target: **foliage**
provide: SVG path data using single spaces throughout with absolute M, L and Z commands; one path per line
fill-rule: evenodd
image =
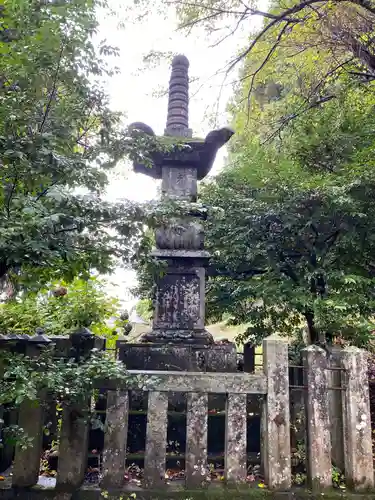
M 2 391 L 0 399 L 0 404 L 18 406 L 25 401 L 39 401 L 40 395 L 46 391 L 62 406 L 78 404 L 86 406 L 87 401 L 93 396 L 96 382 L 111 379 L 126 380 L 126 372 L 122 363 L 113 359 L 104 351 L 92 350 L 89 357 L 82 361 L 78 362 L 72 359 L 54 359 L 53 354 L 53 349 L 44 348 L 36 358 L 9 352 L 3 350 L 0 354 L 1 358 L 2 374 L 1 380 L 2 386 Z
M 96 12 L 98 7 L 106 7 L 106 2 L 101 0 L 77 0 L 57 2 L 19 1 L 4 0 L 0 8 L 0 255 L 0 279 L 7 275 L 23 286 L 37 286 L 62 277 L 68 280 L 91 269 L 101 272 L 109 272 L 119 259 L 127 260 L 132 254 L 137 237 L 142 230 L 142 210 L 129 203 L 108 203 L 103 198 L 109 170 L 120 160 L 126 156 L 138 158 L 147 141 L 143 138 L 132 138 L 122 127 L 122 117 L 109 109 L 107 95 L 100 82 L 115 71 L 106 61 L 107 56 L 114 57 L 119 52 L 102 41 L 97 49 L 92 41 L 98 26 Z
M 136 311 L 139 316 L 145 321 L 150 321 L 152 317 L 152 304 L 151 300 L 147 299 L 142 299 L 140 300 L 139 300 L 136 306 Z
M 196 29 L 205 28 L 210 35 L 213 44 L 218 45 L 226 42 L 228 38 L 244 31 L 248 36 L 248 42 L 234 55 L 225 68 L 226 77 L 236 68 L 244 62 L 239 83 L 241 87 L 245 80 L 248 91 L 246 97 L 250 101 L 258 96 L 277 98 L 285 89 L 280 80 L 290 71 L 299 74 L 303 101 L 298 113 L 304 109 L 315 109 L 319 104 L 329 101 L 333 96 L 327 89 L 336 77 L 345 74 L 357 81 L 366 83 L 373 80 L 375 75 L 375 57 L 374 32 L 375 6 L 373 2 L 350 0 L 343 2 L 337 0 L 287 1 L 289 2 L 272 1 L 268 10 L 263 11 L 259 2 L 245 4 L 239 0 L 227 2 L 220 0 L 211 0 L 201 3 L 193 3 L 186 0 L 177 0 L 166 4 L 175 6 L 180 20 L 180 27 L 190 34 Z M 288 123 L 298 108 L 291 105 L 288 113 L 283 117 Z M 304 74 L 309 75 L 307 80 L 315 79 L 315 84 L 309 88 L 305 86 Z M 254 29 L 255 19 L 260 17 L 263 22 L 259 29 Z M 266 81 L 270 72 L 276 76 L 273 81 Z M 281 60 L 280 55 L 281 51 L 288 57 Z
M 32 357 L 10 352 L 3 349 L 0 354 L 1 378 L 2 391 L 0 398 L 0 404 L 8 408 L 18 408 L 24 402 L 28 401 L 34 404 L 41 404 L 46 393 L 57 402 L 57 407 L 61 410 L 71 405 L 82 408 L 82 412 L 75 417 L 88 419 L 92 417 L 87 402 L 96 395 L 98 382 L 102 382 L 110 379 L 119 381 L 126 380 L 127 374 L 123 364 L 119 361 L 113 359 L 108 353 L 94 349 L 90 352 L 90 356 L 77 362 L 73 359 L 68 360 L 54 357 L 53 348 L 43 347 L 39 355 Z M 23 448 L 32 447 L 34 437 L 27 435 L 17 424 L 3 428 L 4 440 L 16 443 Z
M 47 335 L 66 335 L 79 328 L 84 327 L 90 328 L 92 332 L 98 335 L 111 336 L 112 332 L 106 325 L 106 321 L 117 313 L 118 301 L 108 296 L 105 290 L 105 282 L 93 276 L 88 279 L 81 279 L 77 278 L 69 285 L 63 282 L 52 283 L 48 289 L 44 289 L 37 293 L 29 293 L 0 305 L 0 332 L 8 334 L 34 334 L 36 328 L 43 328 Z
M 340 335 L 359 345 L 367 344 L 374 328 L 371 316 L 374 309 L 372 250 L 373 215 L 369 203 L 369 197 L 375 186 L 372 182 L 363 184 L 360 180 L 340 186 L 333 183 L 310 188 L 289 179 L 267 180 L 262 187 L 255 188 L 236 170 L 222 175 L 203 192 L 205 200 L 222 208 L 207 224 L 207 241 L 215 258 L 216 272 L 208 286 L 209 307 L 213 316 L 219 317 L 224 312 L 230 312 L 235 322 L 252 324 L 245 334 L 257 340 L 274 332 L 292 334 L 305 321 L 312 342 L 324 341 L 324 336 Z

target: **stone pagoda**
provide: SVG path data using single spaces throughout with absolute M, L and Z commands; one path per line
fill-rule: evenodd
M 152 331 L 142 336 L 142 342 L 148 345 L 147 360 L 155 359 L 155 353 L 165 353 L 168 345 L 169 356 L 181 358 L 182 352 L 189 346 L 188 352 L 207 352 L 207 348 L 213 344 L 212 336 L 205 328 L 205 271 L 210 257 L 208 252 L 204 250 L 204 235 L 202 223 L 202 214 L 191 210 L 187 215 L 172 218 L 155 232 L 156 247 L 151 256 L 166 263 L 166 271 L 156 284 L 156 293 Z M 197 182 L 205 177 L 212 167 L 217 151 L 230 139 L 234 132 L 228 128 L 211 131 L 205 139 L 194 138 L 189 127 L 189 81 L 188 76 L 189 60 L 181 54 L 173 59 L 169 90 L 168 115 L 163 140 L 169 140 L 171 145 L 176 144 L 165 153 L 158 152 L 152 155 L 151 164 L 133 163 L 134 171 L 150 176 L 155 179 L 161 179 L 162 198 L 182 202 L 197 202 Z M 130 370 L 129 361 L 131 357 L 133 369 L 161 369 L 152 362 L 147 366 L 134 366 L 135 351 L 127 354 L 119 352 Z M 170 359 L 172 369 L 198 369 L 196 363 L 186 362 L 176 359 Z M 134 123 L 129 127 L 137 133 L 144 133 L 151 136 L 155 135 L 151 127 L 142 123 Z M 235 365 L 235 351 L 231 350 L 231 358 Z M 132 346 L 128 344 L 124 350 L 129 351 Z M 204 354 L 205 365 L 208 357 Z

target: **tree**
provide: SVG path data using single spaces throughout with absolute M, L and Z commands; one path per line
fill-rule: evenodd
M 276 40 L 271 36 L 257 39 L 257 44 L 244 59 L 241 78 L 231 106 L 236 138 L 231 144 L 230 166 L 202 191 L 204 203 L 218 207 L 207 223 L 207 243 L 214 256 L 212 276 L 208 284 L 208 309 L 214 320 L 229 312 L 235 323 L 251 323 L 243 338 L 259 339 L 272 332 L 291 334 L 305 324 L 310 342 L 324 342 L 338 335 L 357 345 L 367 345 L 373 331 L 374 287 L 372 210 L 369 204 L 375 185 L 373 157 L 375 145 L 373 135 L 374 82 L 363 83 L 348 73 L 348 65 L 330 74 L 333 50 L 318 49 L 305 34 L 309 23 L 305 20 L 290 31 L 301 42 L 300 51 L 296 53 L 296 39 L 280 42 L 272 51 L 266 65 L 261 64 Z M 339 6 L 333 4 L 332 8 L 337 15 Z
M 168 9 L 174 6 L 180 21 L 179 26 L 188 36 L 194 34 L 194 30 L 204 28 L 209 33 L 213 45 L 225 44 L 228 39 L 239 32 L 248 33 L 248 42 L 228 61 L 218 61 L 218 68 L 223 74 L 224 84 L 233 79 L 243 88 L 243 82 L 247 80 L 247 95 L 243 97 L 248 103 L 248 115 L 252 116 L 252 108 L 255 97 L 265 91 L 271 91 L 276 98 L 280 92 L 285 93 L 285 87 L 280 84 L 280 78 L 287 82 L 287 76 L 298 74 L 302 83 L 306 74 L 313 85 L 303 86 L 296 102 L 289 101 L 288 112 L 280 117 L 280 125 L 288 125 L 295 115 L 315 108 L 334 98 L 330 91 L 332 80 L 345 74 L 352 80 L 366 84 L 375 78 L 375 52 L 374 35 L 375 5 L 372 1 L 362 0 L 325 0 L 291 1 L 285 2 L 273 1 L 267 11 L 260 10 L 258 2 L 247 3 L 240 0 L 225 1 L 221 0 L 208 0 L 200 3 L 188 0 L 174 0 L 170 2 L 161 2 Z M 254 18 L 264 20 L 260 28 L 254 28 Z M 281 65 L 280 52 L 285 53 Z M 274 75 L 274 79 L 270 81 L 270 73 Z M 235 73 L 240 70 L 239 79 Z M 145 9 L 149 9 L 149 4 L 145 4 Z
M 112 337 L 112 330 L 107 325 L 107 321 L 116 315 L 119 305 L 118 301 L 108 296 L 105 290 L 105 282 L 91 275 L 90 279 L 75 279 L 69 284 L 62 281 L 51 283 L 48 288 L 44 288 L 37 293 L 30 292 L 0 305 L 0 333 L 5 334 L 34 334 L 37 328 L 42 328 L 47 335 L 67 335 L 80 328 L 85 327 L 90 329 L 93 333 L 103 336 Z
M 117 258 L 127 259 L 131 255 L 136 236 L 142 228 L 140 209 L 130 204 L 105 202 L 102 197 L 107 181 L 107 172 L 126 155 L 137 155 L 139 150 L 121 127 L 121 116 L 109 109 L 107 95 L 100 85 L 100 77 L 113 73 L 104 56 L 117 54 L 117 50 L 102 43 L 96 49 L 92 38 L 97 28 L 96 9 L 106 4 L 100 0 L 82 0 L 42 2 L 38 0 L 14 2 L 6 0 L 2 4 L 0 14 L 0 224 L 0 279 L 9 276 L 22 284 L 44 284 L 52 279 L 71 278 L 92 269 L 105 273 L 112 269 Z
M 269 181 L 262 187 L 254 188 L 237 172 L 230 172 L 222 176 L 204 192 L 204 200 L 221 208 L 210 219 L 207 229 L 208 246 L 215 258 L 215 272 L 208 284 L 208 309 L 215 320 L 225 312 L 230 313 L 235 323 L 252 323 L 244 336 L 258 340 L 271 333 L 291 334 L 305 322 L 308 329 L 310 342 L 320 342 L 338 335 L 360 345 L 367 344 L 374 326 L 371 317 L 374 310 L 374 271 L 372 253 L 374 248 L 373 231 L 373 214 L 367 198 L 375 185 L 365 187 L 355 183 L 345 186 L 332 185 L 308 188 L 285 182 L 273 183 Z

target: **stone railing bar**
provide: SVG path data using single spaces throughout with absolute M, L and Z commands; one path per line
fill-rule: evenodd
M 228 481 L 237 484 L 245 481 L 247 476 L 247 416 L 243 409 L 247 407 L 247 394 L 228 394 L 226 405 L 226 422 L 225 445 L 225 476 Z
M 187 424 L 186 447 L 186 486 L 189 488 L 199 488 L 205 485 L 207 481 L 207 433 L 208 411 L 208 393 L 193 393 L 188 393 L 187 400 Z
M 267 378 L 263 375 L 258 375 L 243 373 L 233 373 L 217 374 L 219 373 L 169 371 L 165 372 L 161 371 L 141 371 L 131 370 L 127 372 L 129 376 L 126 381 L 111 380 L 98 382 L 98 387 L 110 390 L 115 390 L 119 388 L 130 390 L 157 391 L 162 392 L 203 392 L 219 394 L 226 394 L 235 392 L 237 394 L 267 394 Z
M 288 489 L 291 485 L 290 425 L 289 383 L 288 362 L 288 343 L 279 340 L 268 338 L 263 341 L 263 361 L 264 373 L 267 380 L 267 392 L 263 407 L 262 418 L 262 459 L 266 483 L 272 489 Z

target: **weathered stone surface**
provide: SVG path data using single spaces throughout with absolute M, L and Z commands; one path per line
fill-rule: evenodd
M 204 233 L 202 224 L 195 220 L 184 220 L 174 219 L 170 221 L 170 223 L 160 227 L 155 232 L 155 241 L 159 249 L 186 250 L 203 250 L 204 246 Z M 185 257 L 182 254 L 181 257 Z
M 165 482 L 165 468 L 167 437 L 167 425 L 168 395 L 166 392 L 150 392 L 148 400 L 147 430 L 146 435 L 146 446 L 144 470 L 144 479 L 146 487 L 161 487 Z
M 20 487 L 30 487 L 36 484 L 38 481 L 42 448 L 43 430 L 43 409 L 41 401 L 32 401 L 26 400 L 20 405 L 18 424 L 24 431 L 26 435 L 33 438 L 32 446 L 25 449 L 16 446 L 12 480 L 13 486 Z
M 205 266 L 202 264 L 210 258 L 210 253 L 204 250 L 187 250 L 159 249 L 155 249 L 151 251 L 151 256 L 159 258 L 163 260 L 175 259 L 175 265 L 180 261 L 176 260 L 182 258 L 188 259 L 191 263 L 190 270 L 191 268 L 192 272 L 195 267 Z
M 186 485 L 188 488 L 201 487 L 206 483 L 208 474 L 207 461 L 207 434 L 208 412 L 208 393 L 195 393 L 188 394 L 187 405 L 187 424 L 186 447 Z
M 63 414 L 59 450 L 59 456 L 57 474 L 57 487 L 63 489 L 73 489 L 77 488 L 82 484 L 87 465 L 88 443 L 88 427 L 87 414 L 82 407 L 77 406 L 64 407 Z
M 367 352 L 354 347 L 350 347 L 343 350 L 342 359 L 342 366 L 347 371 L 345 377 L 345 390 L 343 394 L 344 429 L 345 473 L 348 484 L 356 489 L 361 489 L 372 488 L 374 485 L 374 477 L 372 447 L 371 416 L 370 411 L 369 392 L 367 368 Z
M 232 394 L 228 394 L 226 409 L 226 425 L 225 448 L 225 477 L 228 482 L 240 483 L 246 481 L 247 471 L 247 394 Z
M 197 168 L 181 167 L 164 167 L 162 170 L 162 185 L 161 187 L 163 196 L 173 199 L 175 198 L 195 202 L 197 198 Z
M 187 373 L 172 371 L 165 372 L 153 371 L 146 371 L 129 370 L 129 376 L 126 381 L 104 380 L 98 382 L 98 387 L 114 390 L 119 387 L 123 389 L 134 390 L 172 392 L 192 392 L 190 393 L 206 392 L 220 394 L 226 393 L 249 394 L 267 394 L 267 379 L 262 375 L 242 373 L 226 373 L 224 378 L 214 373 Z M 271 410 L 274 418 L 284 410 L 283 406 L 273 403 L 273 407 L 277 406 Z M 277 380 L 273 382 L 276 388 L 271 387 L 272 393 L 278 394 L 282 392 Z M 270 382 L 268 382 L 268 389 L 270 386 Z
M 262 419 L 262 446 L 263 458 L 262 460 L 266 482 L 270 489 L 282 489 L 289 488 L 291 484 L 290 430 L 289 397 L 288 354 L 288 347 L 286 342 L 270 338 L 263 341 L 263 354 L 264 372 L 267 378 L 267 387 L 268 389 L 263 410 Z
M 106 430 L 105 434 L 103 456 L 102 471 L 103 477 L 100 485 L 105 488 L 113 488 L 120 487 L 123 483 L 124 479 L 128 426 L 129 396 L 128 392 L 113 391 L 109 391 L 107 398 Z
M 195 273 L 190 275 L 186 274 L 182 275 L 172 274 L 167 275 L 159 292 L 159 310 L 158 327 L 162 329 L 194 329 L 200 322 L 200 298 L 199 293 L 200 281 L 198 276 Z
M 168 269 L 167 273 L 159 280 L 154 316 L 153 329 L 166 330 L 186 330 L 188 331 L 196 329 L 200 330 L 204 329 L 204 291 L 202 287 L 204 286 L 204 268 L 195 268 L 185 267 L 183 268 Z
M 46 393 L 44 391 L 39 394 L 38 400 L 34 401 L 30 401 L 26 400 L 21 403 L 18 419 L 18 424 L 24 431 L 26 435 L 33 438 L 33 445 L 23 450 L 17 445 L 15 449 L 15 455 L 13 471 L 12 484 L 18 487 L 29 487 L 35 485 L 38 480 L 42 448 L 44 416 L 43 405 L 46 399 Z M 40 347 L 35 343 L 26 343 L 26 354 L 31 358 L 37 358 L 40 354 Z
M 307 441 L 308 479 L 313 488 L 322 489 L 330 487 L 332 483 L 331 448 L 328 396 L 327 356 L 325 351 L 317 346 L 313 345 L 306 348 L 302 351 L 305 372 L 306 400 L 305 405 L 306 409 Z
M 186 345 L 182 344 L 148 344 L 144 343 L 134 344 L 118 341 L 117 346 L 119 358 L 129 370 L 157 370 L 166 371 L 171 370 L 175 371 L 206 372 L 237 372 L 237 364 L 236 347 L 234 343 L 226 344 L 201 345 L 191 344 Z
M 188 128 L 189 124 L 188 106 L 189 102 L 189 79 L 188 75 L 189 61 L 184 55 L 177 55 L 172 62 L 172 68 L 169 86 L 169 97 L 167 123 L 165 133 L 167 135 L 177 136 L 181 135 L 178 131 L 183 129 L 184 133 L 183 136 L 191 136 L 191 132 Z
M 333 464 L 341 470 L 345 470 L 344 453 L 343 411 L 342 390 L 330 389 L 328 392 L 328 396 L 330 417 L 331 439 L 331 454 Z M 332 370 L 328 371 L 328 382 L 329 386 L 338 388 L 341 387 L 342 381 L 341 372 L 340 370 L 342 366 L 341 360 L 342 352 L 342 348 L 336 347 L 329 347 L 329 354 L 328 358 L 329 366 Z

